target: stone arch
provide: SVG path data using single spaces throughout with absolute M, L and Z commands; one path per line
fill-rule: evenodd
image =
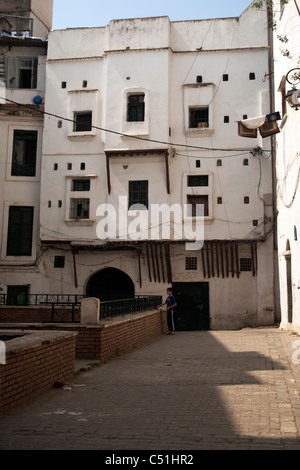
M 130 299 L 135 297 L 135 291 L 134 284 L 130 277 L 124 272 L 115 268 L 106 268 L 97 272 L 91 276 L 87 283 L 86 290 L 86 295 L 89 297 L 95 297 L 103 301 L 125 299 Z

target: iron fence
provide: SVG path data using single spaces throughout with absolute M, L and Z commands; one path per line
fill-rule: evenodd
M 100 303 L 100 319 L 104 319 L 127 315 L 144 311 L 156 309 L 158 305 L 162 303 L 162 296 L 138 296 L 132 299 L 124 299 L 108 301 L 104 301 Z

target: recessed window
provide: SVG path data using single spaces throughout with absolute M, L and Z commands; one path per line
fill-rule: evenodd
M 244 204 L 249 204 L 250 202 L 250 198 L 248 197 L 244 197 Z
M 220 166 L 218 167 L 222 166 L 222 161 L 223 160 L 219 159 L 217 161 L 217 166 Z
M 62 206 L 62 200 L 58 200 L 58 207 L 61 208 Z
M 209 108 L 207 107 L 192 107 L 190 108 L 189 109 L 189 128 L 208 128 L 209 126 Z
M 223 74 L 223 81 L 228 81 L 229 79 L 229 75 L 227 74 Z
M 251 80 L 255 80 L 255 77 L 256 79 L 255 73 L 249 73 L 249 79 Z
M 60 268 L 60 269 L 64 268 L 65 264 L 65 256 L 55 256 L 54 259 L 54 268 Z
M 92 129 L 92 112 L 81 112 L 77 113 L 74 113 L 74 132 L 90 132 Z
M 249 164 L 249 160 L 248 159 L 244 159 L 243 161 L 243 165 L 246 166 L 250 165 Z
M 72 191 L 90 191 L 90 180 L 88 179 L 79 179 L 77 180 L 73 180 L 72 183 Z
M 198 266 L 198 261 L 197 257 L 186 257 L 185 262 L 185 269 L 188 270 L 197 270 Z
M 10 206 L 9 209 L 8 230 L 7 235 L 7 256 L 31 256 L 32 252 L 33 219 L 34 215 L 34 207 L 17 206 Z
M 209 214 L 209 200 L 208 195 L 187 195 L 188 212 L 188 216 L 195 217 L 198 215 L 197 212 L 197 205 L 202 205 L 203 207 L 203 215 L 207 217 Z
M 229 116 L 224 116 L 224 123 L 229 123 L 230 121 L 230 120 Z
M 217 204 L 220 205 L 223 203 L 222 197 L 218 197 L 217 200 Z
M 85 163 L 81 163 L 80 166 L 80 170 L 85 170 Z
M 70 210 L 70 219 L 88 219 L 89 217 L 90 199 L 82 198 L 73 198 L 75 199 L 71 199 Z
M 28 285 L 11 285 L 7 286 L 7 305 L 28 305 L 29 301 L 29 296 L 30 286 Z
M 61 82 L 61 88 L 64 89 L 66 88 L 67 84 L 67 83 L 68 82 L 65 81 Z
M 11 176 L 27 176 L 32 177 L 36 175 L 36 162 L 37 144 L 37 140 L 38 132 L 36 131 L 14 130 L 13 141 L 13 150 L 12 161 Z
M 70 170 L 72 170 L 72 163 L 68 163 L 67 165 L 67 169 Z
M 129 181 L 129 208 L 134 205 L 140 205 L 145 207 L 148 208 L 148 181 L 146 180 L 138 180 L 136 181 Z
M 82 85 L 83 88 L 86 88 L 88 84 L 87 80 L 83 80 Z
M 139 94 L 129 95 L 128 97 L 127 118 L 128 122 L 133 122 L 144 121 L 145 119 L 145 94 L 143 93 L 144 94 Z
M 240 270 L 241 272 L 245 272 L 252 271 L 252 259 L 250 258 L 240 258 Z
M 196 78 L 197 83 L 202 83 L 203 79 L 204 78 L 200 75 L 199 74 Z
M 38 61 L 37 57 L 21 57 L 17 58 L 13 57 L 8 57 L 8 73 L 7 88 L 33 89 L 37 89 L 37 79 Z
M 197 187 L 208 186 L 209 184 L 209 176 L 207 175 L 188 175 L 188 181 L 187 183 L 188 187 Z
M 200 160 L 196 160 L 196 167 L 199 168 L 201 167 L 201 161 Z
M 58 169 L 58 164 L 56 163 L 54 163 L 54 171 L 57 171 Z

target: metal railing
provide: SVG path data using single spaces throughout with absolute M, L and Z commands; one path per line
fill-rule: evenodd
M 100 302 L 100 319 L 104 319 L 127 315 L 145 311 L 150 310 L 156 309 L 158 305 L 162 303 L 162 296 L 136 296 L 135 298 L 129 299 L 124 299 Z
M 55 315 L 59 310 L 68 307 L 71 309 L 72 317 L 72 323 L 75 323 L 75 313 L 80 307 L 82 298 L 83 299 L 87 297 L 84 295 L 68 294 L 30 294 L 21 293 L 12 295 L 10 294 L 0 294 L 0 305 L 19 306 L 47 306 L 51 307 L 51 322 L 60 321 L 63 320 L 58 320 Z M 156 309 L 158 305 L 162 303 L 162 296 L 145 296 L 139 296 L 129 299 L 123 299 L 104 301 L 100 301 L 100 319 L 106 319 Z

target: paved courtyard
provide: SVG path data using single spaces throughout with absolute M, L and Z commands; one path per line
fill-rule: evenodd
M 246 329 L 238 331 L 177 332 L 175 336 L 162 336 L 157 341 L 100 366 L 96 364 L 88 370 L 81 371 L 71 382 L 60 388 L 53 388 L 41 396 L 25 404 L 0 413 L 0 449 L 13 450 L 165 450 L 190 451 L 203 450 L 232 449 L 300 450 L 300 363 L 300 348 L 299 337 L 275 328 Z

